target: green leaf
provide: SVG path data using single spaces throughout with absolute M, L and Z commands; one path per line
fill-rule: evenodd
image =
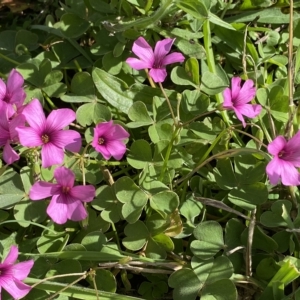
M 191 90 L 185 90 L 182 95 L 182 100 L 181 104 L 183 109 L 185 113 L 191 113 L 194 115 L 200 115 L 203 113 L 207 112 L 208 107 L 210 103 L 209 98 L 208 96 L 204 94 L 197 90 L 189 91 Z
M 209 21 L 214 24 L 219 25 L 217 26 L 223 27 L 230 30 L 235 30 L 235 28 L 230 24 L 224 21 L 216 15 L 210 12 L 208 14 Z
M 112 293 L 116 292 L 116 287 L 117 287 L 115 278 L 111 271 L 102 269 L 98 270 L 96 270 L 95 274 L 96 276 L 94 277 L 96 284 L 98 290 L 108 292 L 112 292 Z M 92 276 L 88 276 L 86 280 L 90 283 L 91 287 L 94 287 L 94 283 L 92 278 L 90 277 Z
M 221 279 L 211 284 L 207 285 L 203 288 L 201 299 L 202 300 L 236 300 L 238 296 L 238 294 L 235 286 L 233 282 L 229 279 Z
M 107 240 L 105 235 L 101 232 L 94 231 L 87 234 L 83 239 L 81 243 L 85 248 L 86 250 L 91 251 L 101 251 L 103 247 Z
M 196 275 L 193 270 L 186 268 L 176 271 L 170 275 L 168 282 L 170 286 L 170 287 L 174 288 L 173 295 L 173 299 L 176 300 L 195 300 L 201 287 L 201 283 Z
M 120 73 L 122 68 L 122 61 L 123 63 L 122 57 L 115 57 L 113 54 L 113 52 L 108 52 L 110 53 L 107 53 L 103 56 L 102 61 L 103 69 L 109 73 L 109 74 L 116 75 Z
M 172 137 L 173 131 L 172 121 L 169 119 L 167 120 L 163 120 L 156 123 L 149 127 L 148 130 L 149 136 L 152 142 L 155 144 L 161 141 L 162 140 L 168 140 L 170 141 Z
M 179 203 L 179 199 L 178 195 L 174 192 L 170 191 L 162 191 L 162 192 L 155 194 L 150 197 L 150 206 L 155 210 L 160 213 L 165 217 L 173 212 L 178 207 Z
M 176 2 L 176 4 L 177 6 L 184 11 L 197 19 L 198 19 L 202 20 L 207 18 L 209 14 L 208 13 L 206 6 L 203 3 L 196 0 L 180 0 Z
M 105 106 L 99 103 L 95 102 L 91 103 L 89 103 L 82 105 L 77 109 L 76 114 L 76 119 L 79 123 L 80 125 L 85 126 L 93 124 L 91 123 L 98 124 L 100 120 L 101 121 L 110 121 L 111 119 L 111 113 L 109 109 Z
M 215 255 L 219 251 L 224 247 L 223 233 L 222 228 L 218 222 L 212 221 L 207 221 L 199 224 L 194 230 L 194 235 L 197 240 L 193 241 L 191 244 L 191 249 L 195 256 L 201 259 L 205 260 L 209 259 Z
M 143 169 L 148 163 L 152 161 L 152 151 L 150 146 L 148 142 L 144 140 L 136 140 L 138 141 L 134 141 L 127 156 L 127 160 L 129 164 L 133 167 L 137 169 Z
M 284 210 L 290 213 L 292 206 L 291 202 L 287 200 L 279 200 L 274 203 L 273 203 L 271 207 L 271 211 L 267 211 L 262 213 L 260 220 L 263 225 L 267 227 L 278 227 L 280 226 L 285 227 L 289 227 L 289 225 L 283 217 Z M 292 222 L 291 220 L 291 224 L 293 224 Z
M 239 187 L 233 189 L 228 195 L 228 200 L 234 204 L 239 206 L 247 210 L 252 210 L 257 206 L 255 205 L 260 205 L 266 202 L 268 198 L 268 191 L 267 186 L 263 183 L 259 182 L 255 182 L 257 183 L 246 185 L 242 185 Z
M 127 220 L 127 222 L 132 223 L 136 222 L 139 218 L 143 208 L 147 204 L 148 196 L 135 184 L 133 180 L 128 177 L 121 177 L 116 181 L 114 186 L 117 199 L 124 204 L 122 208 L 122 214 L 123 218 Z
M 112 187 L 105 185 L 101 185 L 96 191 L 96 197 L 93 201 L 92 203 L 92 207 L 97 210 L 102 210 L 101 214 L 102 218 L 108 222 L 115 223 L 116 223 L 120 220 L 122 216 L 121 212 L 122 208 L 122 203 L 121 203 L 117 200 L 113 190 Z
M 193 57 L 192 57 L 187 60 L 186 59 L 185 66 L 185 70 L 187 73 L 191 78 L 194 83 L 198 86 L 200 85 L 200 76 L 199 63 L 197 59 Z
M 145 244 L 150 234 L 146 226 L 143 222 L 138 220 L 138 221 L 133 224 L 127 224 L 125 228 L 124 227 L 124 232 L 126 236 L 122 241 L 123 245 L 128 249 L 135 251 L 136 251 L 142 248 Z
M 146 105 L 142 102 L 140 101 L 136 101 L 138 102 L 133 103 L 128 112 L 128 114 L 129 118 L 134 122 L 131 122 L 126 124 L 128 128 L 135 128 L 145 126 L 152 124 L 153 124 L 153 121 L 149 115 Z
M 0 178 L 0 208 L 9 208 L 20 201 L 20 200 L 26 196 L 23 187 L 20 175 L 11 169 L 7 169 L 4 173 Z
M 215 95 L 222 92 L 227 86 L 227 83 L 223 81 L 223 79 L 217 75 L 208 71 L 205 71 L 202 75 L 202 79 L 200 88 L 201 90 L 209 95 Z
M 174 84 L 179 85 L 194 86 L 192 87 L 198 88 L 198 85 L 193 82 L 192 79 L 192 74 L 187 73 L 187 72 L 184 68 L 180 66 L 176 66 L 176 67 L 172 69 L 171 74 L 171 79 Z
M 92 72 L 92 76 L 96 87 L 99 92 L 108 103 L 122 112 L 127 114 L 129 110 L 133 103 L 132 97 L 128 96 L 127 91 L 126 91 L 128 87 L 125 82 L 118 78 L 96 67 Z
M 72 38 L 76 38 L 80 36 L 86 32 L 88 30 L 90 26 L 89 22 L 81 18 L 77 15 L 69 13 L 66 13 L 61 17 L 60 28 L 66 37 Z
M 90 74 L 86 72 L 77 72 L 73 77 L 71 83 L 71 91 L 75 94 L 80 96 L 84 96 L 95 95 L 95 89 L 94 85 L 93 80 Z

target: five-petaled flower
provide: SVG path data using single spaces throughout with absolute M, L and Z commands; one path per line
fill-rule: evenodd
M 271 184 L 275 185 L 281 180 L 282 184 L 288 186 L 293 186 L 300 185 L 300 174 L 296 168 L 300 167 L 300 130 L 299 132 L 295 135 L 288 141 L 282 136 L 276 137 L 268 146 L 268 152 L 273 155 L 273 159 L 267 164 L 266 171 L 268 176 Z
M 121 126 L 117 124 L 113 124 L 113 120 L 97 124 L 94 130 L 94 137 L 92 142 L 92 146 L 94 147 L 96 151 L 100 152 L 107 161 L 112 156 L 117 160 L 121 160 L 126 151 L 126 147 L 123 141 L 129 137 L 129 133 Z
M 30 200 L 41 200 L 53 196 L 47 209 L 47 212 L 53 221 L 59 224 L 64 224 L 69 219 L 75 221 L 79 221 L 84 220 L 87 216 L 87 212 L 82 202 L 91 202 L 95 196 L 95 187 L 92 185 L 82 185 L 74 186 L 75 176 L 73 172 L 67 168 L 63 167 L 57 167 L 54 172 L 54 177 L 57 183 L 52 183 L 41 181 L 35 182 L 31 188 L 29 194 Z
M 20 158 L 16 151 L 11 147 L 10 143 L 18 143 L 19 141 L 18 134 L 16 130 L 16 127 L 20 126 L 24 126 L 25 122 L 25 118 L 22 114 L 18 115 L 11 120 L 8 119 L 8 112 L 6 108 L 2 106 L 2 109 L 0 109 L 0 147 L 4 145 L 3 155 L 3 159 L 7 164 L 11 164 Z
M 128 58 L 126 61 L 132 68 L 137 70 L 146 69 L 150 69 L 149 75 L 156 82 L 163 82 L 167 75 L 166 69 L 166 65 L 178 62 L 183 62 L 185 58 L 181 53 L 177 52 L 172 53 L 168 55 L 175 40 L 168 38 L 157 42 L 153 52 L 152 48 L 143 37 L 139 37 L 133 44 L 132 50 L 135 55 L 139 57 L 139 59 L 135 58 Z
M 22 282 L 28 275 L 35 261 L 31 260 L 25 261 L 26 262 L 15 263 L 18 257 L 18 248 L 15 246 L 11 246 L 10 250 L 8 254 L 2 263 L 0 263 L 0 300 L 1 298 L 1 288 L 5 289 L 14 299 L 18 299 L 23 297 L 28 294 L 31 289 L 30 285 L 27 285 Z
M 223 93 L 224 99 L 223 108 L 227 109 L 234 110 L 237 117 L 242 123 L 244 128 L 246 127 L 246 123 L 243 116 L 250 117 L 248 118 L 253 118 L 259 115 L 262 109 L 261 105 L 253 104 L 246 104 L 253 99 L 256 93 L 256 89 L 252 80 L 250 79 L 246 80 L 241 88 L 241 78 L 237 77 L 233 77 L 231 81 L 231 88 L 226 88 Z
M 8 77 L 6 85 L 0 78 L 0 102 L 4 102 L 2 103 L 7 107 L 8 115 L 9 117 L 13 116 L 16 111 L 20 112 L 23 106 L 23 103 L 26 97 L 26 93 L 25 93 L 23 88 L 24 80 L 22 76 L 19 72 L 14 69 L 13 68 Z
M 64 157 L 64 148 L 73 152 L 79 152 L 81 145 L 81 136 L 77 131 L 71 130 L 61 130 L 75 120 L 76 116 L 74 112 L 70 109 L 61 109 L 53 110 L 46 119 L 42 106 L 38 100 L 34 99 L 25 107 L 22 113 L 25 117 L 30 127 L 20 127 L 16 128 L 19 134 L 20 143 L 24 146 L 29 147 L 34 147 L 41 146 L 42 148 L 41 154 L 42 160 L 42 167 L 46 168 L 56 164 L 62 164 Z

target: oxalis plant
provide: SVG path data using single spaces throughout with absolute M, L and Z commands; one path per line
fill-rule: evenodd
M 39 0 L 34 4 L 22 0 L 1 3 L 0 58 L 0 205 L 0 299 L 47 299 L 72 300 L 117 299 L 233 300 L 237 299 L 278 300 L 300 299 L 299 277 L 300 259 L 299 229 L 300 141 L 298 101 L 300 97 L 300 44 L 299 1 L 153 0 L 144 1 L 74 0 Z

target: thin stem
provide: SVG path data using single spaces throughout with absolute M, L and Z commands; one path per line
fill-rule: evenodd
M 0 57 L 8 61 L 17 66 L 17 65 L 21 64 L 20 63 L 4 55 L 0 52 Z
M 160 82 L 158 83 L 161 90 L 166 100 L 170 110 L 174 123 L 174 124 L 176 127 L 178 122 L 176 120 L 171 104 L 169 99 L 163 88 L 162 84 Z
M 56 109 L 57 107 L 56 106 L 45 92 L 43 92 L 43 95 L 48 103 L 51 107 L 52 109 Z
M 179 132 L 181 128 L 179 128 L 177 127 L 173 133 L 173 135 L 167 149 L 166 155 L 164 159 L 164 163 L 162 169 L 159 179 L 161 181 L 163 180 L 165 173 L 166 172 L 168 163 L 171 153 L 174 141 L 175 141 Z
M 81 273 L 74 273 L 62 274 L 56 275 L 42 279 L 38 282 L 31 286 L 33 288 L 42 283 L 46 281 L 58 278 L 61 278 L 71 276 L 86 276 L 87 273 L 85 272 Z
M 288 140 L 291 136 L 291 133 L 292 125 L 294 117 L 296 110 L 294 104 L 293 97 L 294 75 L 293 54 L 293 0 L 290 0 L 290 9 L 289 14 L 290 12 L 289 29 L 289 37 L 288 58 L 288 84 L 289 106 L 289 120 L 288 120 L 285 132 L 285 136 Z
M 200 118 L 211 114 L 217 111 L 217 109 L 214 109 L 214 110 L 201 114 L 186 122 L 181 125 L 183 127 L 196 120 Z
M 43 228 L 43 229 L 53 233 L 54 233 L 56 236 L 57 232 L 47 227 L 37 223 L 29 221 L 21 220 L 7 220 L 9 221 L 4 221 L 0 223 L 0 225 L 2 225 L 8 223 L 24 223 L 37 226 Z
M 58 291 L 48 298 L 47 299 L 47 300 L 51 300 L 52 299 L 58 295 L 62 292 L 67 289 L 71 286 L 72 286 L 81 280 L 86 278 L 87 275 L 85 273 L 84 275 L 75 280 L 62 289 Z
M 111 223 L 112 229 L 114 233 L 118 247 L 119 250 L 122 250 L 121 247 L 117 231 L 114 223 Z
M 151 87 L 154 88 L 156 88 L 156 86 L 152 78 L 149 74 L 149 73 L 148 69 L 145 69 L 146 74 Z
M 258 142 L 258 143 L 266 148 L 269 146 L 266 145 L 258 139 L 252 135 L 248 133 L 238 129 L 232 127 L 233 130 L 245 135 L 250 137 L 252 139 Z

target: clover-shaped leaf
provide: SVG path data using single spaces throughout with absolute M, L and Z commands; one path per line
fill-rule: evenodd
M 194 255 L 201 259 L 206 260 L 211 258 L 219 251 L 224 248 L 223 232 L 220 224 L 214 221 L 208 221 L 201 223 L 196 227 L 194 231 L 194 235 L 197 240 L 196 240 L 191 243 L 191 249 Z
M 167 215 L 171 213 L 177 208 L 179 204 L 179 200 L 178 196 L 175 192 L 169 191 L 162 191 L 162 192 L 155 194 L 150 197 L 150 206 L 159 213 L 166 217 Z
M 143 102 L 139 101 L 138 101 L 133 103 L 128 112 L 128 117 L 133 121 L 129 123 L 126 125 L 130 128 L 136 128 L 149 125 L 153 123 L 153 121 L 149 115 L 146 105 Z
M 271 207 L 271 211 L 267 211 L 263 213 L 262 214 L 260 220 L 263 225 L 269 227 L 280 227 L 278 226 L 293 228 L 294 226 L 292 221 L 289 216 L 292 206 L 291 202 L 287 200 L 279 200 L 274 203 L 273 203 Z
M 150 145 L 147 141 L 143 140 L 136 140 L 138 141 L 134 141 L 127 156 L 127 160 L 129 164 L 133 167 L 137 169 L 143 169 L 148 163 L 152 161 L 152 151 Z
M 111 223 L 115 223 L 119 221 L 122 217 L 121 211 L 122 209 L 122 204 L 121 202 L 117 200 L 116 196 L 112 187 L 105 185 L 103 185 L 96 190 L 96 198 L 93 200 L 92 205 L 94 209 L 102 211 L 101 213 L 101 217 L 106 221 Z
M 166 258 L 166 251 L 173 251 L 174 247 L 172 240 L 167 236 L 161 233 L 156 235 L 151 233 L 149 229 L 142 221 L 139 220 L 133 224 L 129 224 L 125 227 L 124 232 L 126 236 L 123 240 L 123 245 L 127 248 L 134 251 L 141 250 L 144 246 L 144 251 L 147 257 L 150 257 L 155 259 Z
M 136 222 L 139 218 L 143 209 L 147 202 L 148 196 L 135 184 L 133 180 L 128 177 L 121 177 L 116 181 L 114 186 L 117 198 L 120 202 L 124 203 L 122 210 L 122 214 L 123 218 L 130 223 Z

